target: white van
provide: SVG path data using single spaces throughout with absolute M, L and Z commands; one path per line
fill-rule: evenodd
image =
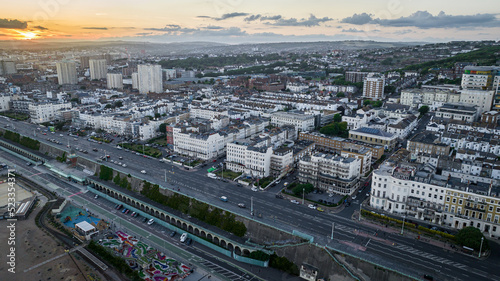
M 207 175 L 208 177 L 213 179 L 217 179 L 217 175 L 213 173 L 208 173 Z
M 180 238 L 180 242 L 183 243 L 186 241 L 188 234 L 187 233 L 183 233 Z

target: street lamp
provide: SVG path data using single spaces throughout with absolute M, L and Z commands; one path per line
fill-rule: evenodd
M 334 226 L 334 222 L 332 222 L 332 229 L 331 236 L 331 240 L 333 240 Z
M 305 188 L 303 188 L 303 197 L 302 204 L 304 204 L 305 196 Z
M 402 227 L 401 231 L 401 235 L 403 235 L 404 231 L 405 216 L 404 214 L 403 219 Z
M 359 222 L 361 219 L 361 215 L 362 205 L 362 201 L 360 204 L 359 217 Z
M 482 247 L 483 243 L 484 237 L 481 237 L 481 242 L 480 249 L 478 257 L 479 259 L 481 256 Z

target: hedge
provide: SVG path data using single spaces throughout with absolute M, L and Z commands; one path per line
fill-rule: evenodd
M 124 274 L 129 278 L 134 281 L 142 281 L 142 279 L 139 275 L 138 271 L 136 271 L 129 267 L 127 263 L 124 259 L 119 257 L 112 254 L 104 247 L 96 243 L 95 241 L 91 240 L 87 247 L 90 250 L 104 260 L 108 262 L 116 269 L 120 272 Z

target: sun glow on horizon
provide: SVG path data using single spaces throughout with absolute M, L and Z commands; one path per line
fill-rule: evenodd
M 40 36 L 40 32 L 38 31 L 25 31 L 13 30 L 18 33 L 18 36 L 16 36 L 13 38 L 20 40 L 30 40 L 35 39 Z

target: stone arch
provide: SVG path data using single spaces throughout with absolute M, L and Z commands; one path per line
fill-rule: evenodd
M 216 236 L 214 236 L 213 241 L 216 245 L 220 245 L 220 241 L 218 237 Z
M 250 251 L 247 249 L 243 249 L 243 256 L 249 256 L 250 255 Z
M 228 243 L 227 245 L 227 249 L 230 251 L 231 251 L 235 248 L 234 247 L 232 243 Z
M 223 239 L 221 239 L 219 243 L 219 244 L 221 247 L 226 248 L 227 244 L 225 240 Z
M 179 220 L 177 220 L 176 223 L 177 227 L 182 228 L 182 222 Z
M 242 252 L 240 247 L 238 246 L 237 245 L 234 249 L 234 253 L 238 255 L 241 255 Z
M 194 233 L 196 236 L 200 236 L 200 232 L 198 228 L 196 228 L 194 229 Z
M 160 213 L 158 210 L 155 210 L 155 216 L 159 217 Z
M 165 215 L 166 214 L 162 213 L 161 212 L 160 217 L 162 220 L 165 220 Z
M 194 229 L 192 225 L 188 225 L 188 228 L 187 229 L 189 233 L 194 233 Z
M 149 213 L 149 208 L 150 207 L 146 206 L 146 212 Z
M 182 224 L 182 229 L 187 230 L 188 229 L 188 225 L 184 222 Z
M 213 241 L 213 237 L 209 232 L 206 236 L 207 239 L 211 241 Z

